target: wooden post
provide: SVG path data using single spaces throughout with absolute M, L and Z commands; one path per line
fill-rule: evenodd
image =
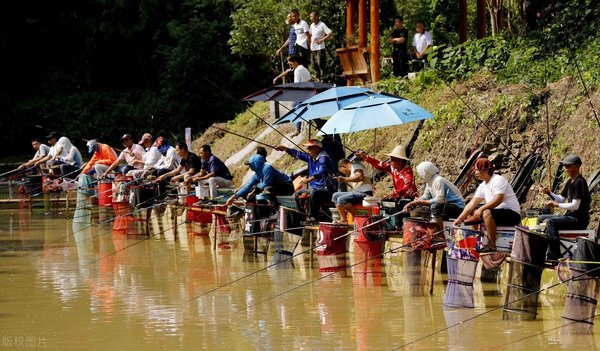
M 371 36 L 370 55 L 371 79 L 372 82 L 378 82 L 380 79 L 380 31 L 379 14 L 380 4 L 379 0 L 370 0 L 370 26 L 371 30 L 370 32 Z
M 467 28 L 468 24 L 467 13 L 467 0 L 459 0 L 459 43 L 464 43 L 467 39 Z
M 355 27 L 354 18 L 355 8 L 354 1 L 356 0 L 347 0 L 347 10 L 346 31 L 346 45 L 349 46 L 352 39 L 354 35 L 354 25 Z
M 481 39 L 485 37 L 486 31 L 486 0 L 477 0 L 476 19 L 476 29 L 477 39 Z
M 358 43 L 359 47 L 362 48 L 366 47 L 367 43 L 367 31 L 366 4 L 366 0 L 358 0 Z

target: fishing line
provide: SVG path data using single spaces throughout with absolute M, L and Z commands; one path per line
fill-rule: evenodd
M 205 80 L 215 87 L 225 95 L 238 104 L 243 107 L 257 118 L 263 122 L 268 126 L 274 130 L 293 145 L 300 149 L 300 147 L 284 134 L 277 129 L 275 127 L 259 116 L 253 111 L 236 99 L 234 97 L 208 78 L 204 76 L 203 79 Z
M 264 143 L 248 137 L 244 136 L 228 130 L 217 127 L 213 124 L 214 125 L 211 125 L 207 128 L 213 128 L 222 131 L 226 133 L 229 133 L 242 138 L 256 143 L 262 145 L 275 149 L 275 147 L 271 145 Z
M 251 304 L 235 312 L 237 313 L 245 311 L 253 307 L 281 296 L 283 295 L 301 288 L 305 286 L 316 282 L 345 270 L 349 269 L 373 259 L 383 256 L 389 253 L 394 253 L 399 250 L 410 246 L 415 243 L 420 241 L 424 241 L 437 235 L 443 232 L 445 230 L 441 230 L 430 235 L 424 236 L 417 239 L 409 243 L 400 246 L 370 257 L 362 261 L 353 264 L 346 267 L 346 268 L 323 275 L 315 279 L 299 285 L 253 304 Z
M 416 343 L 460 325 L 478 318 L 505 307 L 511 304 L 535 295 L 545 291 L 561 285 L 567 282 L 574 280 L 579 277 L 584 275 L 588 275 L 592 272 L 600 269 L 600 267 L 597 267 L 590 270 L 583 272 L 564 281 L 553 284 L 549 286 L 525 295 L 519 298 L 503 304 L 488 310 L 484 312 L 454 324 L 442 329 L 436 331 L 423 336 L 417 339 L 393 349 L 394 350 L 398 350 L 405 347 Z
M 328 244 L 334 241 L 348 236 L 358 232 L 358 231 L 369 227 L 386 220 L 389 218 L 402 214 L 405 211 L 401 211 L 391 215 L 387 218 L 383 218 L 355 230 L 348 231 L 347 233 L 343 235 L 328 241 L 329 242 L 324 242 L 314 247 L 300 252 L 285 259 L 271 264 L 256 271 L 247 274 L 243 276 L 233 280 L 227 283 L 216 287 L 189 299 L 188 301 L 194 300 L 225 287 L 229 286 L 248 277 L 252 276 L 275 266 L 279 264 L 284 262 L 289 261 L 298 256 L 309 252 L 317 248 L 316 247 Z M 284 230 L 280 229 L 281 233 L 294 228 L 285 228 Z M 299 227 L 302 228 L 307 228 L 305 227 Z
M 505 347 L 525 340 L 534 337 L 544 334 L 551 331 L 563 328 L 563 327 L 571 325 L 576 323 L 585 322 L 589 323 L 593 321 L 596 317 L 600 315 L 600 314 L 596 314 L 592 316 L 587 318 L 580 321 L 574 321 L 576 320 L 571 321 L 568 323 L 562 324 L 556 327 L 544 330 L 540 332 L 521 338 L 502 345 L 500 345 L 495 348 L 491 349 L 492 350 L 505 350 Z M 590 335 L 590 337 L 594 337 L 592 336 Z

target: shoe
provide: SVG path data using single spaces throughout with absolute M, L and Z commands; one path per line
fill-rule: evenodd
M 493 248 L 488 246 L 484 246 L 486 247 L 482 247 L 479 251 L 479 254 L 492 254 L 497 253 L 497 249 L 495 247 Z

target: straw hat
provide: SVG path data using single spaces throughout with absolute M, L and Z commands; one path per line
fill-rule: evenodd
M 395 147 L 391 153 L 385 155 L 401 159 L 408 161 L 410 161 L 410 160 L 406 155 L 406 151 L 404 147 L 399 145 Z

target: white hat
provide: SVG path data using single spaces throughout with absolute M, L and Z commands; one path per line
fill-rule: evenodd
M 399 145 L 395 147 L 391 153 L 385 155 L 392 157 L 402 159 L 407 161 L 411 161 L 410 160 L 406 155 L 406 151 L 404 147 Z

